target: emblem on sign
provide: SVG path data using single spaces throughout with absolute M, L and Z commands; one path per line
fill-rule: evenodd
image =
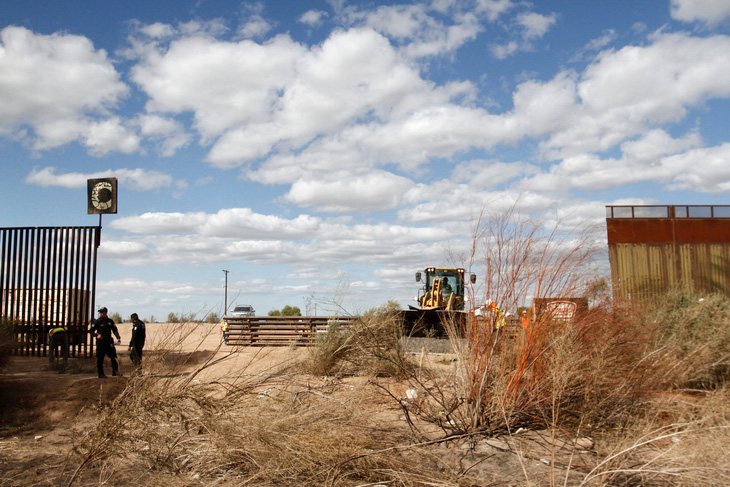
M 117 214 L 117 178 L 105 178 L 101 179 L 87 179 L 88 201 L 88 214 Z

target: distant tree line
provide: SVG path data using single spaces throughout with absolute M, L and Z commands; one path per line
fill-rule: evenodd
M 302 316 L 300 308 L 295 306 L 286 305 L 280 310 L 272 310 L 268 312 L 268 316 Z

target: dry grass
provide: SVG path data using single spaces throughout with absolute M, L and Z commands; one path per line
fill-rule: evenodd
M 345 375 L 384 376 L 402 377 L 414 367 L 407 359 L 401 337 L 402 331 L 400 314 L 387 308 L 376 308 L 359 317 L 346 331 L 333 328 L 318 338 L 316 345 L 310 349 L 309 359 L 306 365 L 306 370 L 313 375 L 326 375 L 341 376 Z
M 679 388 L 674 368 L 691 364 L 665 340 L 659 347 L 655 327 L 644 326 L 647 320 L 615 304 L 609 308 L 598 308 L 575 323 L 547 326 L 528 348 L 526 338 L 483 334 L 484 342 L 455 339 L 456 360 L 437 363 L 404 353 L 396 316 L 380 309 L 367 314 L 350 330 L 326 334 L 301 362 L 285 361 L 261 374 L 245 369 L 213 379 L 204 379 L 211 368 L 228 359 L 226 354 L 181 353 L 181 343 L 197 333 L 195 326 L 185 327 L 149 355 L 144 373 L 130 378 L 126 389 L 101 414 L 93 429 L 77 439 L 57 485 L 329 485 L 333 486 L 400 485 L 500 485 L 499 477 L 489 476 L 492 453 L 474 457 L 488 443 L 517 460 L 507 483 L 514 485 L 721 485 L 730 483 L 730 465 L 725 452 L 730 440 L 730 391 L 722 380 L 703 390 Z M 481 369 L 481 405 L 469 402 L 474 367 Z M 341 377 L 360 378 L 357 387 L 343 384 Z M 549 463 L 548 475 L 534 466 Z M 468 348 L 477 342 L 481 355 Z M 525 433 L 536 433 L 537 442 Z M 697 366 L 707 371 L 704 360 Z
M 303 364 L 283 364 L 274 371 L 263 374 L 247 374 L 245 370 L 223 381 L 206 382 L 197 379 L 213 364 L 213 358 L 190 370 L 189 363 L 170 347 L 163 353 L 151 353 L 144 373 L 130 378 L 127 387 L 103 413 L 93 429 L 75 441 L 74 451 L 60 480 L 61 485 L 87 485 L 92 482 L 133 485 L 158 485 L 164 477 L 169 485 L 211 485 L 363 485 L 380 482 L 415 485 L 425 480 L 439 486 L 438 474 L 430 478 L 392 452 L 393 446 L 410 443 L 408 432 L 382 432 L 360 411 L 363 401 L 371 401 L 372 389 L 365 387 L 359 392 L 349 391 L 344 395 L 336 379 L 318 379 L 296 372 Z M 165 346 L 181 344 L 183 336 L 173 336 Z M 350 362 L 367 363 L 364 357 L 354 360 L 352 352 Z M 194 327 L 184 333 L 195 333 Z
M 727 456 L 727 446 L 730 442 L 730 391 L 723 389 L 709 392 L 702 398 L 676 394 L 666 394 L 656 398 L 647 408 L 644 415 L 638 416 L 620 432 L 614 431 L 604 435 L 601 447 L 606 449 L 603 459 L 584 477 L 583 485 L 614 485 L 619 484 L 704 486 L 711 485 L 728 485 L 730 481 L 730 460 Z

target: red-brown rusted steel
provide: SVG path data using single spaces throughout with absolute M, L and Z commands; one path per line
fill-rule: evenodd
M 720 292 L 730 297 L 730 205 L 648 205 L 644 206 L 607 206 L 607 233 L 614 291 L 616 295 L 632 297 L 645 297 L 676 287 L 685 287 L 701 293 Z

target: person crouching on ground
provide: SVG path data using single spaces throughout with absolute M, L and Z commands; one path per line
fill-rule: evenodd
M 103 307 L 98 310 L 100 316 L 95 320 L 90 329 L 90 333 L 96 337 L 96 346 L 97 368 L 99 378 L 106 378 L 103 367 L 104 357 L 109 356 L 112 367 L 112 376 L 122 375 L 119 372 L 115 344 L 112 338 L 112 333 L 120 342 L 121 338 L 116 325 L 114 321 L 107 316 L 108 309 Z
M 64 365 L 68 363 L 69 353 L 69 345 L 68 336 L 65 329 L 61 326 L 57 326 L 52 328 L 49 332 L 49 359 L 51 364 L 53 364 L 56 356 L 63 359 Z
M 131 313 L 132 329 L 132 336 L 129 344 L 130 358 L 135 368 L 138 369 L 141 367 L 142 353 L 145 342 L 146 334 L 146 330 L 145 323 L 141 321 L 136 313 Z

